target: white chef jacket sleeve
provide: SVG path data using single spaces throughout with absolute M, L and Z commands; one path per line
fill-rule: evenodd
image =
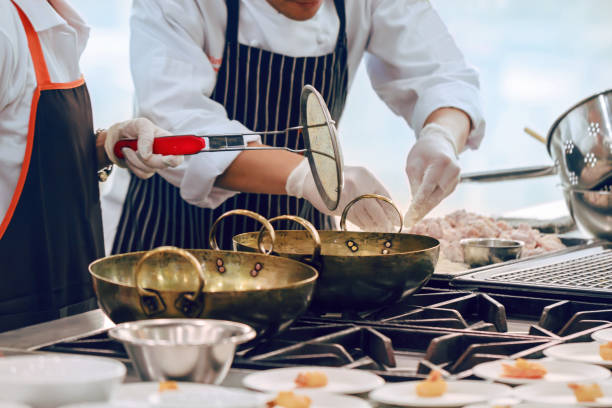
M 4 110 L 4 109 L 11 99 L 11 89 L 14 88 L 13 84 L 14 78 L 13 74 L 16 68 L 16 62 L 14 45 L 9 38 L 6 32 L 0 26 L 0 112 Z
M 131 18 L 130 62 L 135 88 L 137 114 L 148 118 L 161 127 L 174 133 L 202 135 L 224 133 L 243 133 L 251 131 L 239 122 L 230 120 L 224 107 L 210 98 L 216 83 L 216 74 L 204 50 L 205 34 L 205 23 L 196 1 L 160 0 L 134 0 Z M 188 156 L 180 166 L 159 171 L 160 175 L 180 189 L 181 197 L 189 203 L 202 207 L 214 208 L 237 192 L 214 187 L 215 178 L 224 172 L 240 152 L 214 152 Z M 251 141 L 260 139 L 256 136 L 246 139 Z
M 468 65 L 440 17 L 427 0 L 371 0 L 371 29 L 367 49 L 366 64 L 373 88 L 395 114 L 401 115 L 418 135 L 429 115 L 440 107 L 453 107 L 463 110 L 471 119 L 473 127 L 468 139 L 466 146 L 474 149 L 478 147 L 483 136 L 485 126 L 480 99 L 478 71 Z

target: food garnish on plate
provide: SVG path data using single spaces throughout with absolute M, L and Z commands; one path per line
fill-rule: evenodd
M 281 407 L 284 408 L 309 408 L 311 404 L 311 400 L 308 396 L 302 395 L 297 395 L 290 391 L 280 391 L 274 400 L 267 402 L 267 408 Z
M 316 371 L 307 372 L 299 373 L 295 380 L 296 386 L 299 387 L 312 388 L 323 387 L 327 385 L 328 381 L 326 374 L 324 372 Z
M 612 341 L 607 343 L 599 345 L 599 353 L 602 359 L 607 361 L 611 361 L 612 359 Z
M 440 397 L 446 392 L 447 388 L 447 384 L 443 379 L 439 371 L 435 370 L 431 371 L 426 380 L 417 383 L 415 389 L 417 396 L 422 397 L 430 398 L 431 397 Z
M 514 362 L 514 365 L 510 364 L 502 363 L 503 372 L 501 373 L 502 377 L 513 378 L 540 379 L 544 377 L 548 373 L 545 367 L 538 363 L 520 358 Z
M 603 393 L 600 387 L 597 383 L 589 384 L 582 385 L 574 383 L 569 383 L 568 387 L 572 389 L 577 400 L 577 402 L 595 402 L 597 398 L 603 397 Z
M 174 390 L 178 390 L 178 385 L 176 381 L 160 381 L 159 383 L 158 392 L 162 392 Z

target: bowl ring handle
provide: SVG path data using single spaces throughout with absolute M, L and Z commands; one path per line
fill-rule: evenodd
M 173 254 L 178 255 L 186 259 L 193 267 L 196 273 L 198 281 L 198 288 L 192 293 L 186 293 L 181 296 L 187 301 L 182 303 L 201 303 L 199 300 L 205 285 L 205 278 L 202 266 L 195 256 L 186 250 L 171 246 L 161 246 L 145 253 L 138 262 L 135 267 L 134 278 L 137 290 L 141 300 L 141 306 L 146 315 L 151 315 L 158 314 L 166 310 L 166 306 L 160 293 L 156 290 L 144 288 L 141 284 L 139 277 L 142 273 L 144 263 L 150 258 L 159 254 Z M 192 309 L 186 304 L 183 307 L 187 309 Z
M 297 216 L 289 215 L 282 215 L 269 219 L 269 222 L 273 222 L 279 220 L 283 220 L 283 219 L 295 222 L 303 226 L 310 235 L 314 243 L 313 253 L 312 257 L 312 261 L 315 262 L 320 258 L 321 250 L 321 241 L 320 236 L 313 224 L 303 218 Z M 263 227 L 260 234 L 264 231 Z
M 241 209 L 236 209 L 224 213 L 213 223 L 209 235 L 209 245 L 214 250 L 218 250 L 220 249 L 217 242 L 216 231 L 219 222 L 223 219 L 233 215 L 240 215 L 249 217 L 263 224 L 264 228 L 260 232 L 258 236 L 258 245 L 259 251 L 263 254 L 269 255 L 273 249 L 276 236 L 274 229 L 269 221 L 264 217 L 252 211 Z M 270 248 L 267 251 L 264 246 L 263 239 L 265 230 L 267 230 L 272 240 Z
M 342 213 L 340 221 L 340 227 L 342 231 L 346 231 L 346 220 L 349 210 L 354 204 L 362 199 L 377 199 L 388 203 L 391 205 L 398 215 L 400 222 L 398 233 L 401 233 L 403 226 L 403 216 L 398 208 L 391 199 L 382 195 L 376 194 L 365 194 L 355 198 L 346 205 Z

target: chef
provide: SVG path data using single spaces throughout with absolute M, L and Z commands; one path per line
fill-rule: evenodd
M 127 167 L 137 176 L 148 177 L 160 169 L 180 164 L 182 157 L 153 155 L 151 151 L 154 137 L 169 134 L 143 117 L 116 124 L 107 129 L 94 132 L 88 92 L 79 69 L 79 59 L 88 39 L 88 28 L 78 14 L 63 0 L 1 0 L 0 5 L 0 252 L 2 279 L 0 286 L 0 332 L 88 310 L 95 306 L 93 290 L 87 268 L 90 262 L 104 255 L 98 183 L 108 176 L 112 162 Z M 116 141 L 126 138 L 138 140 L 138 151 L 125 151 L 125 160 L 116 159 L 112 149 Z
M 404 118 L 417 135 L 417 141 L 407 156 L 406 170 L 413 196 L 413 205 L 408 215 L 412 221 L 421 217 L 454 190 L 459 178 L 458 154 L 467 147 L 477 148 L 484 133 L 484 125 L 479 100 L 479 83 L 476 71 L 470 68 L 428 0 L 308 0 L 134 0 L 131 22 L 131 63 L 138 113 L 172 132 L 203 134 L 257 132 L 282 129 L 299 124 L 299 95 L 303 85 L 311 84 L 321 92 L 335 121 L 340 119 L 351 82 L 364 55 L 374 89 L 393 111 Z M 251 170 L 267 160 L 254 152 L 203 154 L 192 156 L 176 168 L 163 170 L 146 181 L 132 176 L 115 236 L 113 252 L 148 249 L 163 244 L 200 248 L 206 247 L 208 230 L 213 220 L 231 208 L 247 208 L 268 217 L 289 213 L 306 217 L 320 229 L 332 227 L 327 215 L 338 215 L 343 203 L 336 212 L 304 199 L 312 195 L 302 187 L 312 178 L 304 158 L 291 169 L 285 185 L 269 194 L 238 194 L 223 179 L 240 158 L 248 155 Z M 356 187 L 344 194 L 343 199 L 385 189 L 367 169 L 346 166 L 345 183 Z M 219 238 L 229 248 L 233 234 L 258 228 L 251 220 L 235 218 L 223 223 Z M 262 143 L 300 148 L 303 142 L 298 134 L 263 135 Z M 381 210 L 375 200 L 365 200 L 354 209 L 353 217 Z M 368 221 L 373 217 L 362 217 L 361 229 L 374 229 L 381 226 Z M 385 210 L 386 218 L 377 221 L 386 226 L 391 222 L 392 213 Z M 249 185 L 252 176 L 245 170 L 242 182 Z

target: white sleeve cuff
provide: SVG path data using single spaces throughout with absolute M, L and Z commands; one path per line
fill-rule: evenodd
M 479 92 L 477 88 L 456 83 L 440 84 L 428 89 L 423 93 L 419 95 L 412 118 L 411 126 L 417 135 L 420 133 L 427 118 L 437 109 L 447 107 L 457 108 L 465 112 L 470 118 L 472 122 L 472 129 L 466 143 L 466 147 L 473 149 L 478 148 L 484 135 L 485 129 L 485 123 L 482 112 Z

